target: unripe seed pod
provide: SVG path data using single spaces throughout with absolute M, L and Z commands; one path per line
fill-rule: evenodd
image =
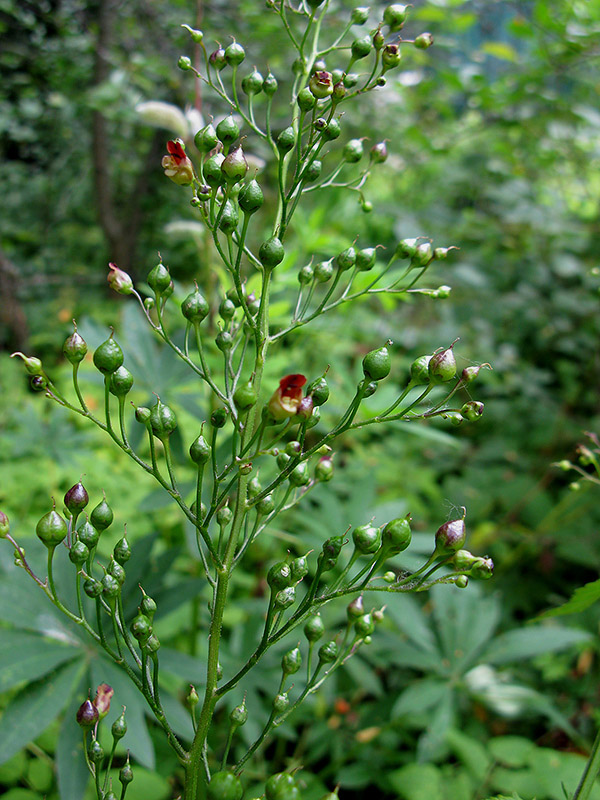
M 43 376 L 43 369 L 41 360 L 35 357 L 28 357 L 19 351 L 11 354 L 11 358 L 18 356 L 22 359 L 27 373 L 33 376 L 39 377 Z
M 322 171 L 322 162 L 319 160 L 314 160 L 306 167 L 301 176 L 303 180 L 309 182 L 313 182 L 317 180 L 320 176 Z
M 189 451 L 190 456 L 193 462 L 198 465 L 203 465 L 210 459 L 212 450 L 210 445 L 203 436 L 201 433 L 190 446 Z
M 297 465 L 292 471 L 289 476 L 289 481 L 292 486 L 299 487 L 307 485 L 310 481 L 310 477 L 308 469 L 308 464 L 306 461 Z
M 384 10 L 383 17 L 384 23 L 389 26 L 391 32 L 396 32 L 402 28 L 407 17 L 408 11 L 407 6 L 402 4 L 394 4 L 389 6 Z
M 355 73 L 349 73 L 344 76 L 343 81 L 344 85 L 347 89 L 351 89 L 355 87 L 359 79 L 359 75 Z
M 199 700 L 199 696 L 194 686 L 190 684 L 190 690 L 188 694 L 185 699 L 187 707 L 193 708 L 198 705 Z
M 351 21 L 353 24 L 360 25 L 364 24 L 368 20 L 370 8 L 366 7 L 357 7 L 352 10 L 351 15 Z
M 277 455 L 276 462 L 279 469 L 283 470 L 287 464 L 292 458 L 286 453 L 282 452 Z
M 283 260 L 285 253 L 284 248 L 281 242 L 277 237 L 273 236 L 261 244 L 260 246 L 258 255 L 262 265 L 267 269 L 272 269 L 278 265 Z
M 93 527 L 100 533 L 110 526 L 112 524 L 114 517 L 113 512 L 103 496 L 102 500 L 92 511 L 90 517 L 90 521 Z M 80 537 L 89 546 L 89 542 L 82 538 L 80 533 Z
M 211 53 L 209 57 L 209 62 L 216 70 L 221 71 L 227 64 L 225 57 L 225 51 L 220 45 L 216 50 Z
M 102 593 L 103 589 L 101 582 L 93 578 L 89 578 L 84 581 L 83 587 L 85 594 L 89 597 L 93 598 L 97 597 Z
M 309 384 L 306 390 L 308 395 L 312 397 L 314 405 L 317 406 L 323 405 L 329 399 L 330 391 L 326 380 L 324 376 L 322 376 Z
M 336 265 L 340 270 L 344 271 L 354 266 L 356 262 L 356 252 L 355 247 L 351 246 L 337 255 L 336 260 Z
M 251 409 L 256 404 L 258 397 L 256 390 L 251 381 L 247 383 L 238 386 L 233 396 L 234 403 L 236 407 L 241 413 L 245 413 Z
M 319 661 L 323 663 L 332 663 L 337 659 L 339 651 L 337 643 L 332 640 L 321 646 L 318 653 L 319 657 Z
M 95 350 L 93 357 L 94 364 L 99 371 L 105 375 L 109 375 L 116 371 L 123 363 L 124 358 L 123 353 L 119 345 L 113 338 L 112 332 L 111 336 Z
M 36 526 L 36 535 L 48 549 L 53 549 L 63 541 L 67 535 L 68 531 L 67 525 L 64 519 L 53 509 L 42 517 L 38 522 Z
M 118 565 L 122 566 L 131 558 L 131 549 L 126 537 L 122 537 L 116 544 L 113 551 L 113 556 Z
M 333 462 L 330 456 L 324 456 L 319 461 L 315 467 L 315 479 L 320 482 L 329 482 L 333 477 Z
M 195 144 L 198 149 L 203 155 L 208 153 L 216 147 L 219 141 L 215 129 L 210 123 L 198 131 L 195 136 L 194 139 Z
M 89 548 L 81 541 L 74 542 L 69 551 L 69 558 L 73 564 L 78 565 L 83 564 L 89 556 Z
M 473 555 L 470 551 L 462 549 L 458 549 L 452 559 L 452 563 L 456 571 L 462 572 L 470 570 L 477 560 L 477 557 Z
M 108 572 L 118 583 L 121 587 L 124 583 L 126 578 L 126 574 L 124 568 L 117 562 L 113 560 L 110 564 L 108 570 Z
M 64 503 L 68 510 L 73 513 L 79 512 L 86 507 L 89 501 L 89 497 L 87 492 L 81 481 L 80 481 L 67 491 L 64 497 Z
M 275 508 L 275 503 L 272 495 L 268 494 L 255 505 L 256 513 L 260 516 L 267 516 L 273 512 Z
M 217 335 L 215 342 L 217 347 L 221 352 L 225 353 L 231 350 L 233 346 L 233 338 L 231 334 L 227 331 L 220 331 Z
M 76 713 L 76 719 L 78 724 L 85 730 L 89 730 L 95 725 L 99 717 L 98 710 L 89 698 L 81 704 Z
M 412 257 L 411 266 L 416 267 L 422 267 L 428 265 L 433 258 L 433 250 L 430 242 L 422 242 L 417 245 L 414 255 Z
M 279 610 L 283 610 L 293 605 L 296 599 L 296 591 L 294 586 L 289 586 L 283 589 L 282 589 L 275 595 L 274 602 L 274 607 Z
M 48 385 L 47 379 L 44 376 L 38 375 L 32 377 L 30 381 L 30 385 L 33 391 L 38 392 L 45 391 Z
M 339 121 L 336 119 L 331 119 L 324 130 L 323 133 L 324 138 L 329 141 L 332 141 L 336 139 L 340 136 L 341 130 Z
M 374 526 L 369 523 L 355 528 L 352 532 L 352 537 L 356 550 L 362 554 L 372 554 L 378 551 L 381 544 L 382 534 L 380 528 Z
M 362 364 L 364 377 L 370 381 L 379 381 L 385 378 L 389 375 L 391 368 L 391 359 L 387 347 L 384 346 L 375 350 L 369 352 L 364 358 Z
M 345 161 L 349 163 L 356 163 L 361 160 L 364 153 L 364 148 L 361 139 L 353 139 L 345 144 L 342 152 L 342 156 Z
M 248 716 L 248 711 L 244 700 L 241 704 L 233 708 L 229 715 L 231 723 L 237 727 L 244 725 L 247 720 Z
M 306 431 L 316 426 L 320 421 L 320 407 L 314 407 L 312 413 L 312 414 L 305 424 Z
M 484 404 L 481 402 L 472 400 L 465 403 L 462 407 L 460 412 L 463 418 L 464 418 L 471 422 L 479 420 L 483 414 L 484 408 Z
M 160 642 L 156 634 L 152 633 L 145 642 L 142 642 L 141 645 L 144 649 L 146 651 L 151 654 L 156 653 L 160 648 Z
M 254 66 L 253 71 L 242 79 L 241 86 L 244 93 L 250 96 L 260 93 L 263 87 L 264 81 L 263 77 Z
M 319 614 L 309 617 L 303 629 L 305 636 L 309 642 L 315 642 L 324 635 L 324 624 Z
M 289 706 L 289 698 L 287 693 L 279 693 L 274 697 L 273 702 L 273 708 L 276 713 L 283 713 Z
M 447 522 L 440 526 L 435 535 L 435 540 L 436 552 L 441 555 L 454 553 L 463 548 L 466 537 L 466 532 L 464 518 Z
M 221 170 L 225 179 L 228 184 L 235 184 L 242 180 L 245 176 L 248 170 L 248 164 L 240 144 L 227 155 L 221 165 Z
M 239 223 L 239 214 L 237 206 L 230 200 L 226 200 L 220 217 L 218 228 L 228 236 L 232 235 L 235 231 Z
M 171 278 L 169 271 L 161 261 L 152 269 L 148 275 L 147 281 L 149 286 L 156 294 L 161 295 L 170 288 Z
M 365 248 L 358 251 L 356 255 L 356 268 L 361 271 L 369 271 L 374 267 L 376 258 L 376 248 Z
M 331 73 L 324 70 L 314 72 L 309 81 L 309 89 L 316 99 L 323 99 L 332 95 L 333 91 L 333 83 Z
M 310 111 L 315 105 L 317 101 L 315 97 L 308 86 L 301 89 L 297 96 L 297 103 L 301 111 L 306 112 Z
M 75 330 L 65 341 L 63 345 L 63 353 L 67 359 L 72 364 L 76 364 L 82 361 L 87 353 L 88 349 L 87 344 L 75 328 Z
M 318 283 L 325 283 L 330 280 L 333 274 L 333 259 L 329 259 L 328 261 L 321 262 L 316 265 L 314 269 L 314 276 Z
M 411 238 L 413 239 L 404 239 L 399 242 L 396 248 L 395 255 L 399 258 L 412 258 L 416 254 L 418 243 L 418 239 Z
M 312 281 L 314 276 L 314 272 L 312 266 L 308 265 L 304 265 L 298 272 L 298 280 L 301 285 L 307 285 Z
M 385 37 L 381 30 L 380 26 L 375 32 L 373 36 L 372 41 L 374 47 L 377 51 L 381 50 L 385 43 Z
M 277 591 L 286 587 L 289 586 L 291 579 L 291 570 L 289 565 L 285 562 L 281 561 L 272 566 L 269 570 L 267 576 L 267 582 L 272 591 Z
M 363 596 L 359 594 L 347 607 L 347 616 L 349 621 L 355 620 L 364 614 L 364 609 Z
M 239 206 L 245 214 L 252 214 L 259 210 L 263 204 L 264 200 L 263 194 L 258 182 L 254 179 L 253 179 L 241 189 L 238 200 Z
M 327 539 L 322 546 L 322 556 L 327 559 L 337 559 L 345 542 L 344 537 L 342 536 L 335 536 Z
M 302 451 L 302 446 L 300 442 L 296 440 L 292 440 L 286 444 L 285 452 L 292 457 L 301 453 Z
M 205 504 L 201 502 L 200 507 L 200 517 L 198 518 L 197 511 L 197 505 L 195 500 L 190 507 L 191 513 L 200 520 L 204 518 L 206 514 L 207 510 Z
M 240 44 L 234 41 L 225 50 L 225 57 L 226 63 L 230 66 L 239 66 L 245 58 L 245 50 Z
M 370 154 L 371 160 L 375 163 L 383 163 L 387 160 L 388 156 L 388 151 L 386 145 L 387 144 L 383 141 L 374 145 L 370 150 Z
M 269 72 L 263 83 L 263 91 L 268 97 L 272 97 L 277 90 L 278 84 L 276 78 Z
M 285 675 L 292 675 L 299 671 L 302 665 L 302 656 L 299 647 L 296 647 L 284 654 L 282 658 L 282 670 Z
M 357 635 L 363 638 L 372 634 L 375 629 L 375 624 L 372 615 L 368 613 L 369 614 L 364 614 L 357 618 L 354 624 L 355 630 Z
M 257 496 L 262 490 L 262 486 L 258 477 L 259 476 L 254 476 L 249 482 L 247 488 L 247 493 L 249 498 L 251 499 Z
M 436 384 L 450 380 L 455 377 L 457 368 L 456 361 L 453 351 L 452 346 L 432 355 L 428 365 L 428 370 L 431 381 Z
M 132 388 L 134 381 L 133 375 L 124 367 L 120 366 L 110 377 L 109 391 L 116 397 L 125 397 Z
M 207 185 L 213 189 L 217 189 L 223 183 L 223 174 L 221 171 L 221 166 L 225 159 L 223 153 L 217 152 L 208 158 L 203 165 L 203 174 Z
M 157 608 L 157 604 L 151 597 L 144 593 L 139 609 L 142 614 L 147 617 L 152 622 L 155 613 Z
M 6 538 L 6 537 L 10 531 L 9 520 L 7 515 L 2 511 L 0 511 L 0 538 Z
M 224 527 L 230 524 L 233 516 L 231 509 L 227 506 L 224 506 L 217 511 L 217 522 L 219 526 Z
M 131 631 L 134 637 L 140 642 L 146 641 L 152 633 L 152 626 L 150 620 L 144 615 L 138 612 L 138 614 L 131 623 Z
M 108 572 L 102 579 L 101 583 L 102 585 L 102 592 L 105 598 L 110 601 L 114 600 L 118 595 L 120 591 L 120 585 L 116 578 L 111 575 Z
M 492 577 L 494 568 L 494 563 L 492 559 L 488 557 L 481 557 L 476 559 L 476 563 L 472 566 L 471 573 L 472 577 L 480 579 L 486 580 Z
M 433 45 L 434 41 L 433 36 L 430 32 L 424 32 L 416 37 L 414 41 L 414 46 L 419 49 L 426 49 Z
M 220 429 L 225 425 L 227 418 L 227 410 L 223 408 L 219 408 L 212 412 L 210 419 L 211 425 L 215 428 Z
M 90 761 L 98 767 L 104 758 L 104 750 L 100 744 L 97 739 L 93 739 L 88 749 L 88 756 Z
M 177 420 L 174 412 L 157 398 L 157 403 L 151 408 L 150 423 L 152 432 L 156 438 L 165 441 L 177 427 Z
M 401 52 L 400 47 L 396 44 L 388 44 L 383 48 L 382 55 L 382 65 L 384 71 L 397 67 L 401 61 Z
M 221 771 L 213 774 L 206 790 L 206 794 L 207 800 L 239 800 L 243 797 L 244 791 L 240 778 L 232 772 L 226 771 Z
M 410 514 L 407 517 L 394 519 L 385 525 L 382 531 L 382 544 L 388 554 L 395 555 L 407 549 L 411 542 L 412 535 L 410 525 Z
M 477 378 L 482 368 L 486 367 L 491 369 L 490 364 L 480 364 L 482 365 L 470 366 L 466 367 L 462 370 L 461 374 L 461 378 L 462 382 L 467 384 L 471 382 Z
M 113 738 L 117 741 L 124 737 L 127 731 L 127 724 L 125 718 L 125 710 L 123 710 L 122 714 L 114 721 L 111 727 L 111 731 Z
M 373 44 L 370 35 L 365 35 L 364 37 L 354 40 L 351 45 L 351 53 L 353 61 L 367 57 L 371 51 Z
M 410 367 L 410 382 L 415 386 L 429 384 L 431 380 L 428 367 L 431 359 L 431 355 L 423 355 L 413 361 Z
M 240 130 L 232 115 L 231 114 L 226 117 L 217 124 L 216 131 L 218 138 L 225 147 L 229 146 L 239 138 Z
M 292 560 L 290 565 L 291 573 L 291 578 L 294 584 L 299 583 L 308 573 L 308 568 L 307 557 L 306 556 L 300 556 Z
M 331 73 L 332 81 L 334 85 L 343 80 L 346 74 L 340 69 L 333 69 Z M 321 130 L 323 126 L 322 125 Z
M 119 780 L 124 787 L 128 786 L 133 780 L 133 771 L 130 765 L 128 756 L 127 763 L 123 766 L 119 772 Z
M 280 132 L 276 140 L 277 147 L 280 153 L 284 154 L 290 151 L 294 146 L 296 142 L 296 135 L 292 126 L 290 126 Z
M 183 316 L 190 322 L 197 324 L 202 322 L 209 312 L 209 306 L 207 301 L 196 287 L 196 290 L 187 296 L 182 304 L 181 309 Z
M 462 589 L 467 588 L 469 581 L 468 577 L 465 575 L 459 575 L 454 582 L 457 587 Z
M 297 789 L 296 779 L 289 773 L 283 772 L 272 775 L 267 781 L 265 785 L 265 794 L 266 800 L 292 800 L 292 793 Z M 293 800 L 297 800 L 294 795 Z

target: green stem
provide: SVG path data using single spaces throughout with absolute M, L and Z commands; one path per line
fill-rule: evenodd
M 600 729 L 597 734 L 589 757 L 579 784 L 573 796 L 572 800 L 588 800 L 593 789 L 598 775 L 600 771 Z

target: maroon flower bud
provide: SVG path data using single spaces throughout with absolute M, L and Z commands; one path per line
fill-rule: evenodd
M 69 489 L 64 496 L 64 503 L 68 510 L 72 512 L 72 513 L 80 511 L 87 506 L 89 499 L 88 494 L 81 481 Z
M 186 186 L 192 183 L 194 176 L 194 171 L 192 163 L 185 153 L 182 140 L 181 139 L 167 141 L 167 147 L 168 155 L 163 156 L 161 163 L 167 177 L 179 185 Z
M 436 551 L 438 555 L 445 555 L 455 553 L 463 547 L 466 537 L 466 532 L 464 520 L 464 516 L 460 519 L 448 521 L 439 527 L 435 535 L 435 539 Z M 463 508 L 464 515 L 467 511 Z
M 105 717 L 109 710 L 111 701 L 114 691 L 108 684 L 104 683 L 98 686 L 95 698 L 92 704 L 97 708 L 99 719 L 101 719 Z
M 375 163 L 382 163 L 386 161 L 388 156 L 388 153 L 385 141 L 383 141 L 376 144 L 371 148 L 370 152 L 371 156 L 371 160 Z
M 219 44 L 219 47 L 209 55 L 209 63 L 216 69 L 220 71 L 224 68 L 227 64 L 225 57 L 225 51 Z
M 133 282 L 129 274 L 118 268 L 114 263 L 110 262 L 109 265 L 109 273 L 107 278 L 110 288 L 119 293 L 125 295 L 132 293 L 133 289 Z
M 456 360 L 453 351 L 453 344 L 450 347 L 434 354 L 431 358 L 428 365 L 428 370 L 430 378 L 433 383 L 441 383 L 452 379 L 456 373 Z
M 228 184 L 235 184 L 242 180 L 245 176 L 248 169 L 248 164 L 240 144 L 227 155 L 221 164 L 221 171 L 225 179 Z
M 90 729 L 95 725 L 99 718 L 99 713 L 97 708 L 88 698 L 80 706 L 76 713 L 76 719 L 78 724 L 84 729 Z
M 308 420 L 312 415 L 314 404 L 313 398 L 309 395 L 302 398 L 299 403 L 297 409 L 297 414 L 300 418 L 304 420 Z
M 484 364 L 466 367 L 462 371 L 461 375 L 461 379 L 463 383 L 469 383 L 477 378 L 481 369 L 485 367 L 491 369 L 490 364 L 484 362 Z

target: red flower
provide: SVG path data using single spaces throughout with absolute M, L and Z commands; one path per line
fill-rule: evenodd
M 115 690 L 106 683 L 98 685 L 95 699 L 93 700 L 93 704 L 98 711 L 99 718 L 102 719 L 109 712 L 111 700 Z
M 273 419 L 277 421 L 281 421 L 294 415 L 298 412 L 298 407 L 303 397 L 302 388 L 306 383 L 306 377 L 301 374 L 291 374 L 283 377 L 280 381 L 278 389 L 274 392 L 268 404 L 268 409 Z
M 194 172 L 192 163 L 186 154 L 181 139 L 173 140 L 167 142 L 167 147 L 168 155 L 163 156 L 162 161 L 162 166 L 165 171 L 165 175 L 179 185 L 190 185 L 194 177 Z

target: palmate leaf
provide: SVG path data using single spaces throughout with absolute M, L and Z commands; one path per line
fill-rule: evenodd
M 600 578 L 598 580 L 588 583 L 576 589 L 571 598 L 560 606 L 549 610 L 540 615 L 541 618 L 568 615 L 584 611 L 600 599 Z
M 0 692 L 5 691 L 26 682 L 31 682 L 52 671 L 59 665 L 80 655 L 81 651 L 74 647 L 67 644 L 31 633 L 11 630 L 3 630 L 1 634 L 2 647 L 0 651 Z
M 5 710 L 0 720 L 0 764 L 7 760 L 29 742 L 38 737 L 60 713 L 73 695 L 78 686 L 86 666 L 84 659 L 79 659 L 69 665 L 63 666 L 41 680 L 28 686 L 14 698 Z
M 552 625 L 537 625 L 519 629 L 512 630 L 500 635 L 493 640 L 482 655 L 480 660 L 494 664 L 503 664 L 521 660 L 525 660 L 545 653 L 554 652 L 568 648 L 575 644 L 588 641 L 592 636 L 586 631 Z

